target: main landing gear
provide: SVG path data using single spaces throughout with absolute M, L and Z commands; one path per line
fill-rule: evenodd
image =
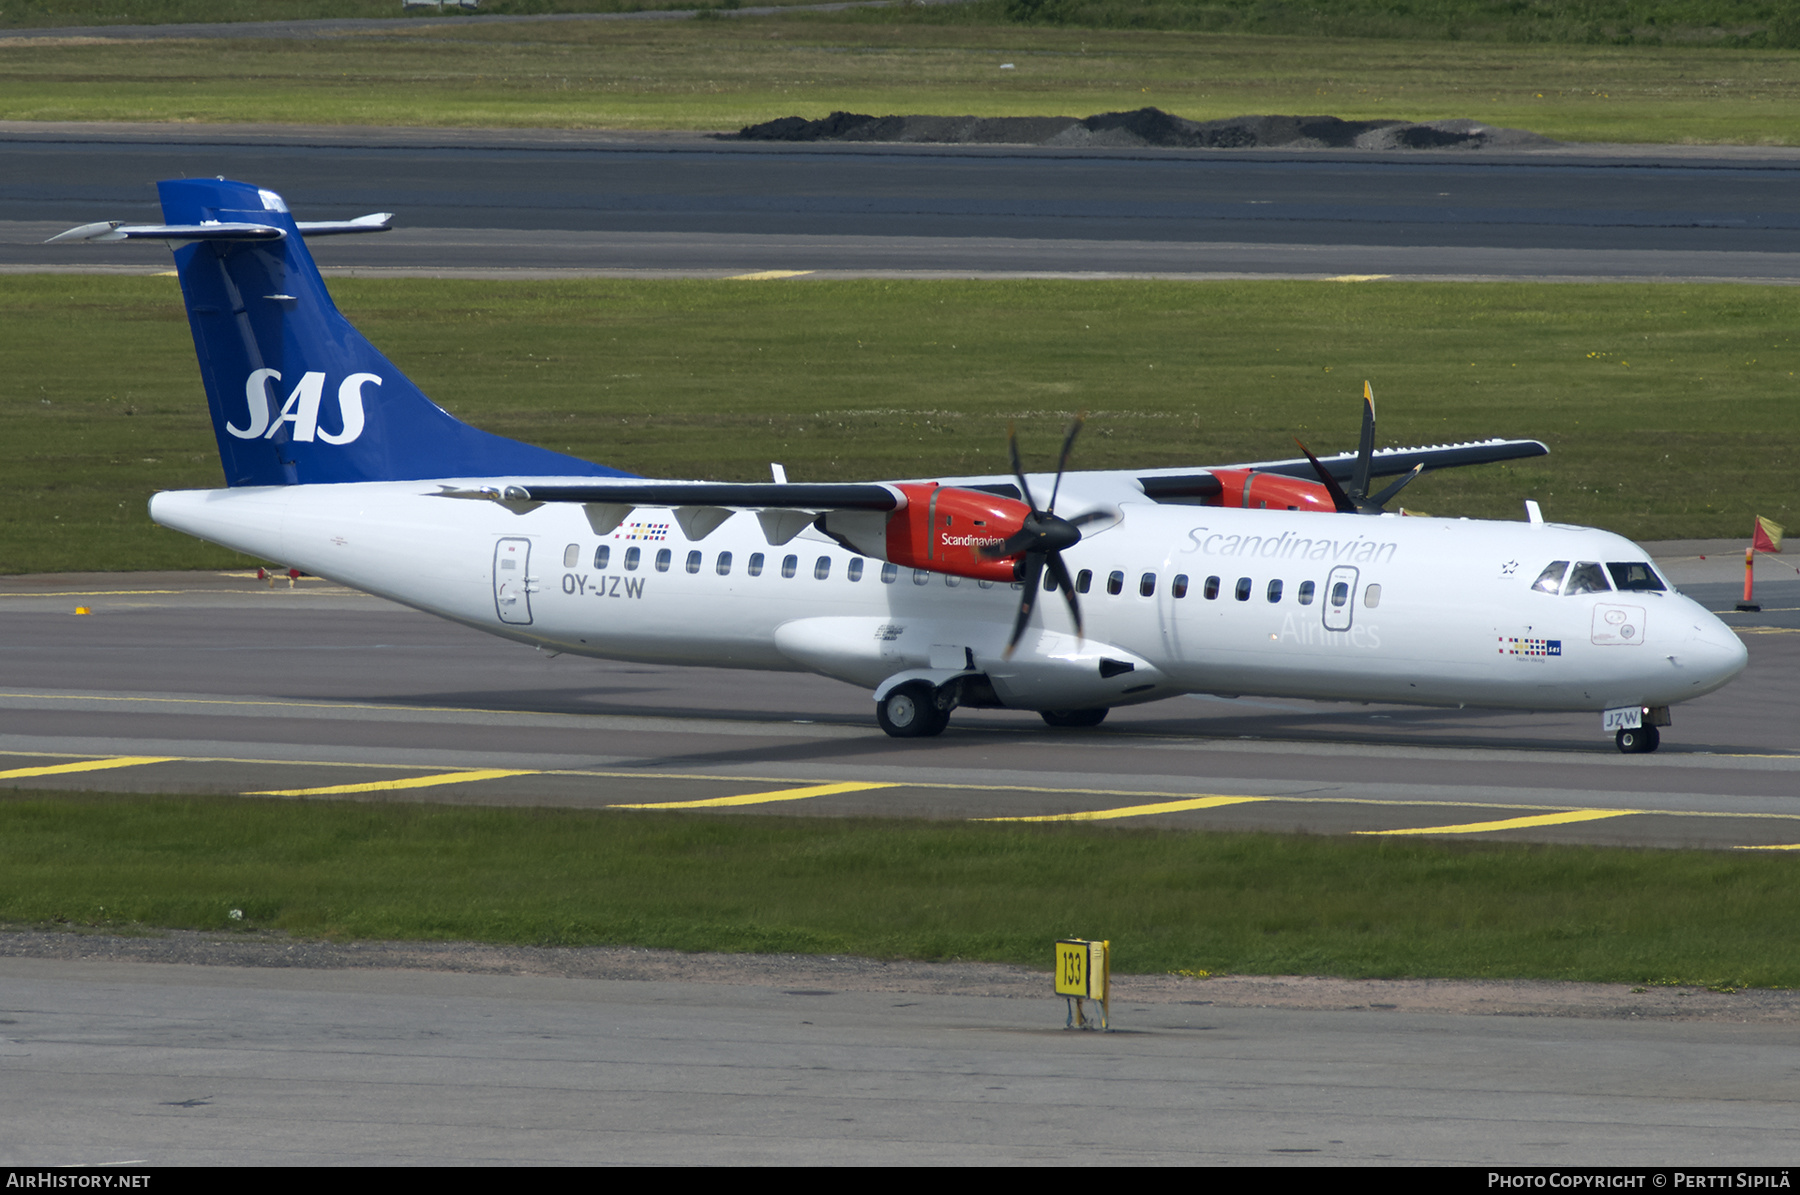
M 1619 730 L 1616 734 L 1616 744 L 1620 752 L 1630 754 L 1654 752 L 1658 748 L 1660 740 L 1659 730 L 1654 726 L 1646 724 L 1639 728 Z
M 938 735 L 945 730 L 952 710 L 965 703 L 986 708 L 998 708 L 1000 704 L 988 689 L 969 690 L 983 678 L 974 678 L 939 686 L 923 679 L 908 681 L 887 692 L 876 705 L 877 722 L 888 736 L 899 738 L 922 738 Z M 1089 728 L 1099 725 L 1109 712 L 1106 707 L 1088 709 L 1039 711 L 1045 723 L 1054 728 Z
M 949 718 L 949 709 L 940 707 L 938 700 L 939 690 L 927 681 L 914 681 L 895 687 L 877 705 L 877 720 L 884 732 L 890 736 L 900 738 L 936 736 L 946 728 Z

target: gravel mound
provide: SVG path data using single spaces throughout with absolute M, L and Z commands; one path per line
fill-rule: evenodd
M 734 137 L 745 140 L 796 142 L 826 141 L 959 144 L 1001 144 L 1089 147 L 1259 148 L 1400 150 L 1522 148 L 1556 145 L 1551 139 L 1523 130 L 1496 128 L 1467 118 L 1414 123 L 1398 121 L 1347 121 L 1331 116 L 1246 116 L 1196 123 L 1152 107 L 1129 112 L 1104 113 L 1083 119 L 1069 117 L 873 116 L 839 111 L 817 121 L 788 117 L 742 128 Z

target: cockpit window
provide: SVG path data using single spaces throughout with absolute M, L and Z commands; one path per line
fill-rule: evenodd
M 1600 564 L 1595 562 L 1576 562 L 1564 587 L 1564 596 L 1592 593 L 1610 592 L 1611 588 Z
M 1532 586 L 1533 590 L 1544 592 L 1550 594 L 1559 594 L 1563 578 L 1570 563 L 1566 560 L 1552 561 L 1540 574 Z
M 1665 591 L 1666 587 L 1662 580 L 1647 562 L 1619 562 L 1606 565 L 1616 589 L 1620 591 Z

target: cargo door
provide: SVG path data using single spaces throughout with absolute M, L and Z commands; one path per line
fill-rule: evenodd
M 497 542 L 493 567 L 493 584 L 497 615 L 503 624 L 528 625 L 533 621 L 530 603 L 531 581 L 529 574 L 530 539 L 521 537 L 508 537 Z

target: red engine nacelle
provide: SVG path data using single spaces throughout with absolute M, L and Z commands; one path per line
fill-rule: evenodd
M 885 536 L 885 558 L 896 564 L 982 580 L 1008 583 L 1015 579 L 1013 559 L 991 559 L 980 554 L 983 547 L 999 544 L 1020 530 L 1030 508 L 1021 501 L 979 491 L 933 484 L 908 483 L 897 486 L 906 495 L 909 505 L 888 517 Z
M 1280 474 L 1243 469 L 1213 469 L 1212 474 L 1223 486 L 1219 497 L 1206 504 L 1230 507 L 1323 511 L 1331 514 L 1337 509 L 1329 491 L 1322 484 Z

